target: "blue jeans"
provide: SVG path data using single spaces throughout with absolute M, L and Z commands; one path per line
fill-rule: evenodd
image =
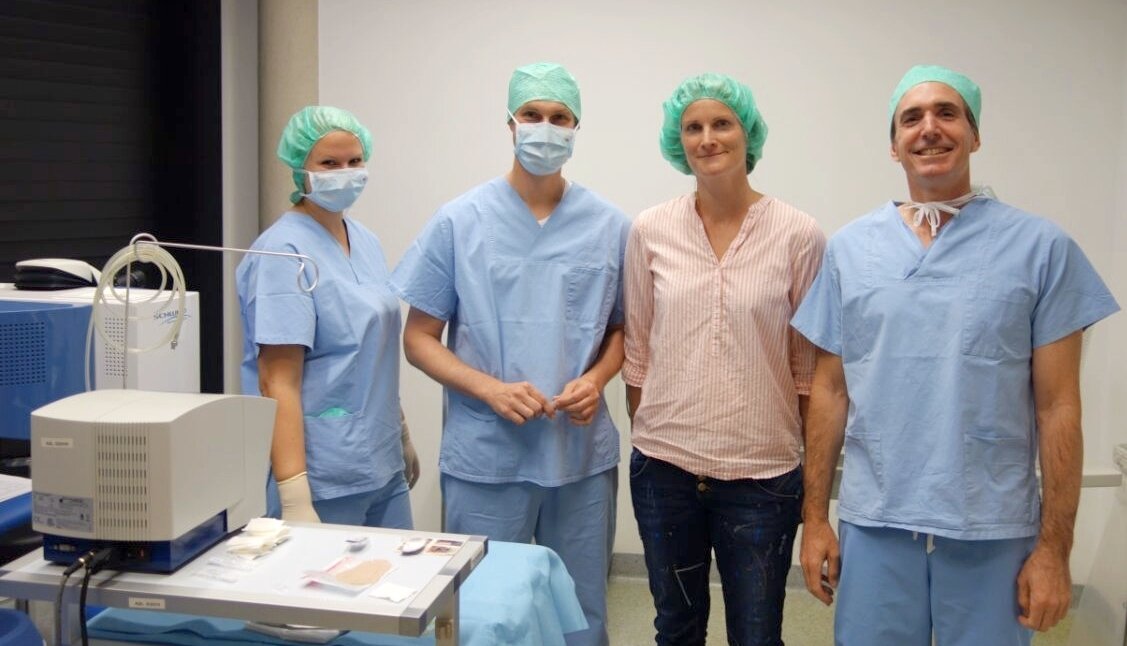
M 726 609 L 728 644 L 743 646 L 780 646 L 785 583 L 791 564 L 793 542 L 801 513 L 802 467 L 775 478 L 726 481 L 693 475 L 671 464 L 648 457 L 635 449 L 630 458 L 630 477 L 632 500 L 644 549 L 650 587 L 656 610 L 657 645 L 704 646 L 710 607 L 709 584 L 711 553 L 715 551 Z

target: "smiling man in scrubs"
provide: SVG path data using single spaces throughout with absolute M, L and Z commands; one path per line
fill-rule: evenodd
M 630 221 L 621 211 L 587 189 L 563 178 L 561 168 L 571 155 L 581 114 L 579 90 L 573 77 L 560 65 L 538 62 L 515 70 L 509 85 L 508 124 L 515 145 L 510 172 L 473 189 L 440 208 L 393 272 L 391 286 L 410 307 L 403 338 L 407 359 L 445 387 L 445 417 L 439 462 L 447 531 L 513 542 L 535 542 L 557 551 L 572 574 L 589 629 L 566 636 L 569 644 L 606 645 L 606 580 L 614 532 L 619 441 L 602 396 L 605 385 L 619 371 L 623 358 L 621 270 Z
M 916 66 L 905 75 L 890 100 L 891 156 L 905 170 L 910 201 L 887 203 L 839 231 L 829 242 L 822 268 L 791 324 L 819 348 L 807 422 L 804 521 L 801 560 L 808 590 L 828 605 L 836 595 L 835 633 L 838 644 L 930 645 L 933 638 L 943 645 L 1030 644 L 1032 630 L 1048 630 L 1067 613 L 1070 597 L 1069 557 L 1081 478 L 1082 446 L 1079 376 L 1082 330 L 1118 310 L 1117 304 L 1077 244 L 1055 224 L 971 190 L 970 155 L 979 149 L 980 90 L 968 77 L 939 66 Z M 828 522 L 828 502 L 835 466 L 844 443 L 845 456 L 838 511 L 840 544 Z M 1038 491 L 1038 456 L 1044 482 Z

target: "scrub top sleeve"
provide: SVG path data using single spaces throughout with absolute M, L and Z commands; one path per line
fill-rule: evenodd
M 620 229 L 618 264 L 620 270 L 617 282 L 617 291 L 614 306 L 608 322 L 609 326 L 620 326 L 624 324 L 625 320 L 624 288 L 625 254 L 631 228 L 631 222 L 624 215 L 620 215 L 622 222 Z
M 247 299 L 244 314 L 247 322 L 246 329 L 252 342 L 258 345 L 301 345 L 311 349 L 315 344 L 316 314 L 312 295 L 303 291 L 298 284 L 293 259 L 265 256 L 255 256 L 247 273 Z
M 816 224 L 812 224 L 798 239 L 793 258 L 790 297 L 792 308 L 792 315 L 807 293 L 820 268 L 825 249 L 825 236 Z M 815 350 L 812 343 L 792 328 L 788 336 L 790 363 L 797 393 L 808 396 L 813 377 L 815 361 Z
M 395 294 L 410 305 L 437 319 L 448 321 L 453 317 L 458 303 L 455 287 L 455 248 L 451 220 L 440 212 L 431 220 L 400 261 L 392 273 L 388 285 Z
M 622 372 L 623 381 L 628 385 L 639 387 L 643 385 L 649 364 L 649 340 L 653 317 L 653 281 L 649 266 L 649 254 L 643 235 L 642 227 L 634 225 L 629 234 L 624 263 L 625 339 L 624 344 L 625 356 Z
M 1037 303 L 1033 311 L 1032 333 L 1033 347 L 1040 347 L 1058 340 L 1078 330 L 1084 329 L 1119 310 L 1118 304 L 1079 246 L 1068 236 L 1061 234 L 1052 238 L 1042 257 L 1046 259 L 1042 272 L 1042 282 Z
M 791 321 L 791 326 L 816 346 L 826 351 L 839 356 L 843 354 L 842 308 L 842 296 L 840 280 L 831 243 L 826 251 L 821 266 L 814 281 L 802 300 L 797 311 Z

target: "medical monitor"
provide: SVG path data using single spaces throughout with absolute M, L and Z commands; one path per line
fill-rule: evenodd
M 85 392 L 56 401 L 31 413 L 32 498 L 33 528 L 45 534 L 45 557 L 64 562 L 91 547 L 129 545 L 138 558 L 168 549 L 172 563 L 151 569 L 174 569 L 199 551 L 265 513 L 265 490 L 276 402 L 260 397 L 108 389 Z

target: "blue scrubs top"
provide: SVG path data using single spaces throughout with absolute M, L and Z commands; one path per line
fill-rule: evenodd
M 849 399 L 839 511 L 840 519 L 859 525 L 897 527 L 961 540 L 1029 537 L 1038 533 L 1040 500 L 1035 468 L 1038 445 L 1031 378 L 1031 351 L 1086 327 L 1117 311 L 1118 305 L 1079 247 L 1057 225 L 992 199 L 977 198 L 945 225 L 930 246 L 925 249 L 891 202 L 840 230 L 829 242 L 821 270 L 791 324 L 820 348 L 842 357 Z
M 567 383 L 583 374 L 595 360 L 608 325 L 623 323 L 621 271 L 630 222 L 622 212 L 588 190 L 572 183 L 548 221 L 541 227 L 520 197 L 503 177 L 481 185 L 440 208 L 394 270 L 391 287 L 407 304 L 448 323 L 447 343 L 456 356 L 470 366 L 506 382 L 528 381 L 547 397 L 559 394 Z M 496 415 L 486 403 L 446 388 L 444 432 L 441 445 L 440 471 L 453 477 L 481 483 L 526 482 L 555 487 L 610 469 L 619 462 L 619 437 L 603 401 L 590 426 L 574 426 L 563 413 L 550 420 L 541 416 L 518 426 Z
M 236 277 L 244 331 L 243 393 L 258 395 L 257 345 L 303 345 L 306 349 L 302 386 L 306 458 L 310 486 L 315 501 L 378 490 L 404 469 L 401 441 L 398 388 L 399 378 L 400 307 L 387 285 L 387 264 L 377 236 L 354 220 L 345 217 L 351 252 L 347 255 L 330 233 L 310 216 L 289 211 L 257 239 L 251 249 L 306 254 L 317 262 L 320 282 L 310 295 L 298 287 L 296 259 L 247 254 L 238 267 Z M 312 282 L 313 270 L 306 268 L 304 285 Z

